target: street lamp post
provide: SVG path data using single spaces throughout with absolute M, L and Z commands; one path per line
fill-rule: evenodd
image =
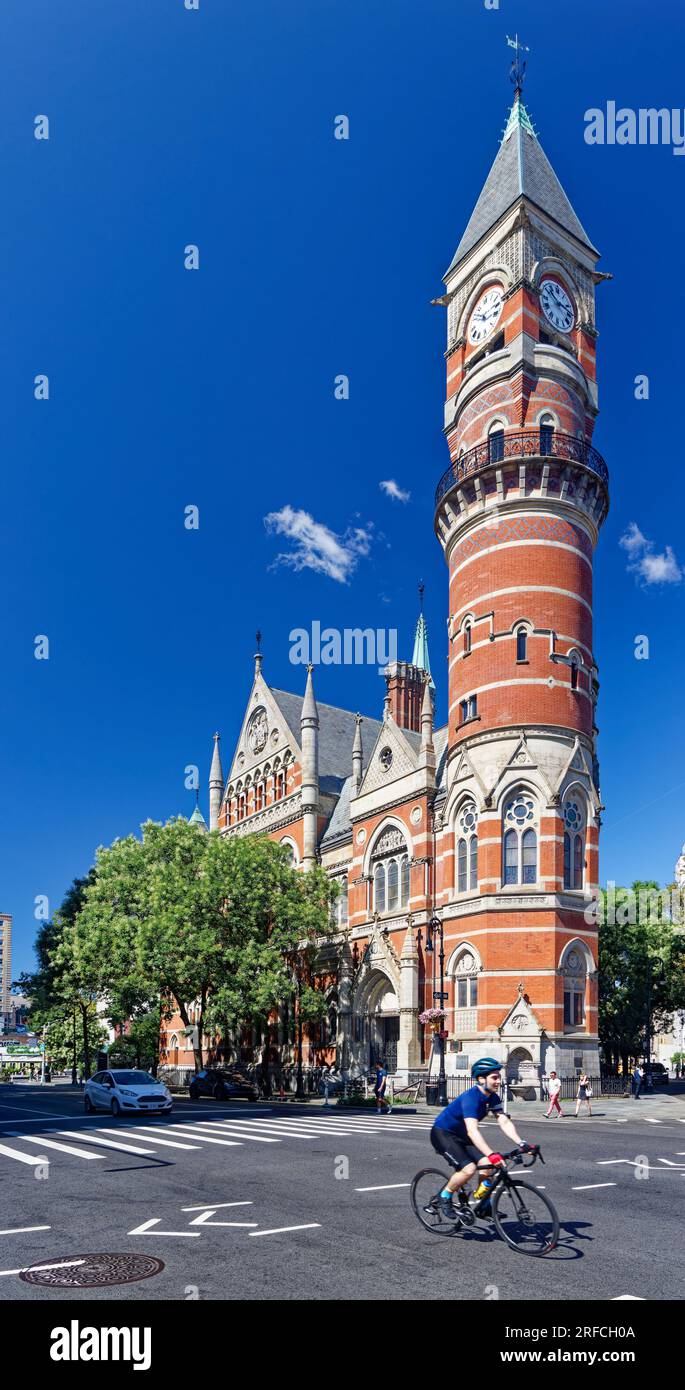
M 439 991 L 433 991 L 433 999 L 438 1001 L 438 1006 L 442 1009 L 448 996 L 444 989 L 444 929 L 442 921 L 435 915 L 427 924 L 426 954 L 432 954 L 434 950 L 433 939 L 437 934 L 439 941 L 439 974 L 440 984 Z M 439 1051 L 438 1104 L 443 1107 L 447 1105 L 447 1097 L 445 1063 L 445 1048 L 444 1027 L 441 1027 L 438 1035 L 440 1044 Z

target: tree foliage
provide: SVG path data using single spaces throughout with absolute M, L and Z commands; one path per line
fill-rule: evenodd
M 655 882 L 636 881 L 630 889 L 616 888 L 615 896 L 603 895 L 598 916 L 599 934 L 599 1034 L 605 1056 L 615 1067 L 620 1059 L 626 1069 L 629 1059 L 643 1055 L 647 1028 L 647 1015 L 649 1010 L 651 1032 L 670 1027 L 673 1013 L 685 1007 L 685 934 L 668 901 Z

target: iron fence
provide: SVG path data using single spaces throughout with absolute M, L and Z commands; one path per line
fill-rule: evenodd
M 436 490 L 435 503 L 437 507 L 445 495 L 451 488 L 492 465 L 514 459 L 541 458 L 556 458 L 581 465 L 589 470 L 607 486 L 608 470 L 602 455 L 582 438 L 560 432 L 543 429 L 517 431 L 510 434 L 498 435 L 480 443 L 453 462 L 440 479 Z

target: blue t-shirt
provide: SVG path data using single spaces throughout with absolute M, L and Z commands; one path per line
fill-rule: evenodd
M 496 1115 L 504 1113 L 501 1096 L 496 1093 L 486 1092 L 476 1084 L 454 1100 L 439 1114 L 435 1121 L 435 1126 L 453 1134 L 461 1140 L 469 1142 L 467 1129 L 464 1122 L 465 1118 L 472 1118 L 480 1122 L 487 1114 L 492 1113 Z
M 376 1072 L 375 1085 L 375 1093 L 378 1094 L 384 1091 L 388 1073 L 384 1068 Z

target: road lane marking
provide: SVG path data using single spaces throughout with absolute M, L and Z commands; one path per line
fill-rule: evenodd
M 35 1166 L 49 1161 L 46 1156 L 41 1156 L 29 1155 L 0 1143 L 0 1153 L 11 1158 L 29 1165 Z
M 181 1208 L 182 1212 L 207 1211 L 214 1211 L 225 1208 L 252 1205 L 255 1203 L 251 1200 L 213 1204 L 207 1204 L 200 1206 L 193 1206 Z
M 127 1233 L 129 1235 L 139 1235 L 146 1234 L 159 1224 L 162 1218 L 153 1218 L 144 1222 L 140 1225 Z M 155 1237 L 160 1236 L 170 1236 L 188 1238 L 199 1237 L 201 1233 L 188 1231 L 180 1232 L 155 1229 L 154 1233 Z
M 52 1228 L 47 1225 L 37 1225 L 35 1226 L 29 1226 L 18 1228 L 9 1228 L 0 1230 L 0 1235 L 5 1235 L 29 1232 L 50 1230 Z
M 650 1117 L 644 1117 L 646 1123 L 661 1124 L 662 1122 L 661 1120 Z
M 99 1154 L 94 1154 L 84 1149 L 78 1149 L 73 1146 L 60 1143 L 41 1134 L 40 1141 L 42 1146 L 53 1148 L 57 1150 L 77 1156 L 86 1160 L 97 1159 L 101 1159 L 103 1156 Z M 21 1139 L 25 1137 L 19 1133 L 14 1133 L 10 1136 Z
M 39 1272 L 47 1270 L 67 1268 L 86 1264 L 84 1259 L 41 1265 L 32 1265 L 26 1266 L 16 1269 L 0 1271 L 0 1276 L 17 1275 L 30 1270 L 34 1272 Z
M 57 1131 L 65 1137 L 78 1138 L 83 1134 L 88 1133 L 87 1142 L 138 1155 L 154 1155 L 154 1150 L 114 1141 L 99 1137 L 103 1133 L 119 1133 L 115 1130 L 93 1130 L 84 1132 L 64 1131 Z
M 358 1192 L 367 1192 L 409 1187 L 411 1186 L 411 1182 L 398 1183 L 356 1188 L 354 1190 Z
M 576 1186 L 572 1187 L 573 1191 L 589 1190 L 599 1188 L 603 1188 L 618 1185 L 614 1182 L 607 1182 L 603 1183 L 599 1183 Z
M 281 1228 L 275 1228 L 264 1230 L 251 1231 L 248 1238 L 252 1238 L 290 1232 L 300 1230 L 320 1228 L 321 1223 L 307 1223 L 307 1224 L 292 1226 Z
M 259 1223 L 255 1221 L 234 1222 L 226 1221 L 212 1221 L 211 1217 L 216 1214 L 215 1209 L 210 1209 L 193 1219 L 189 1224 L 192 1226 L 208 1226 L 240 1228 L 256 1228 Z
M 281 1137 L 293 1137 L 307 1140 L 316 1138 L 315 1134 L 302 1132 L 294 1129 L 285 1129 L 273 1122 L 260 1123 L 256 1122 L 225 1122 L 231 1127 L 227 1132 L 237 1132 L 243 1137 L 248 1137 L 252 1129 L 260 1131 L 266 1130 L 269 1134 L 275 1134 Z M 192 1122 L 185 1122 L 186 1126 L 196 1130 L 197 1126 Z M 224 1127 L 222 1122 L 220 1127 Z

